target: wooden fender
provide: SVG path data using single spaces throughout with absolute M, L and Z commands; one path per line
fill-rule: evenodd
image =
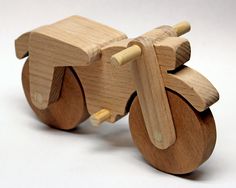
M 179 70 L 172 73 L 166 73 L 166 72 L 162 74 L 164 79 L 165 87 L 166 87 L 176 92 L 185 98 L 194 108 L 200 112 L 204 111 L 205 110 L 215 103 L 219 98 L 219 94 L 216 89 L 211 83 L 211 82 L 198 72 L 195 70 L 189 67 L 183 65 Z

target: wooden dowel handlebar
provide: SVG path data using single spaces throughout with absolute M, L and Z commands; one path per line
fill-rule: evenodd
M 175 31 L 177 34 L 177 36 L 180 36 L 190 31 L 191 27 L 189 23 L 189 22 L 184 21 L 182 22 L 181 22 L 173 26 L 172 26 Z
M 120 66 L 125 64 L 129 62 L 134 60 L 141 55 L 141 48 L 139 46 L 135 45 L 133 45 L 115 54 L 111 57 L 111 62 L 113 65 L 117 65 Z M 189 23 L 184 21 L 185 22 L 181 22 L 173 26 L 173 28 L 178 36 L 180 36 L 190 31 L 191 27 Z
M 115 54 L 111 57 L 111 62 L 113 65 L 117 65 L 120 66 L 129 62 L 130 61 L 131 61 L 135 59 L 141 55 L 141 48 L 137 45 L 133 45 Z

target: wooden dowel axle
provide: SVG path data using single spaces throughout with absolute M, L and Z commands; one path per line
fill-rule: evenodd
M 141 48 L 139 46 L 135 45 L 132 46 L 127 48 L 115 54 L 111 57 L 111 62 L 113 65 L 117 65 L 120 66 L 125 64 L 134 60 L 141 55 Z M 189 23 L 184 21 L 185 22 L 181 22 L 173 26 L 173 28 L 178 36 L 180 36 L 190 31 L 191 27 Z
M 90 122 L 91 122 L 93 126 L 98 126 L 103 122 L 107 120 L 111 117 L 111 113 L 110 111 L 106 109 L 103 109 L 99 111 L 90 116 Z

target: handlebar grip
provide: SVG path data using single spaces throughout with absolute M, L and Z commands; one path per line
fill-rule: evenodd
M 178 37 L 179 36 L 180 36 L 190 31 L 191 27 L 189 23 L 185 21 L 181 22 L 173 26 L 172 26 L 175 31 Z
M 133 45 L 129 47 L 113 55 L 112 54 L 111 60 L 111 64 L 120 66 L 125 64 L 129 62 L 130 61 L 131 61 L 140 56 L 142 52 L 141 53 L 141 48 L 137 45 Z

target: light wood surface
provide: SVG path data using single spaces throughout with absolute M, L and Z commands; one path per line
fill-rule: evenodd
M 109 65 L 111 56 L 124 49 L 126 49 L 128 44 L 132 39 L 125 39 L 113 42 L 100 48 L 101 59 L 95 61 L 94 66 L 93 65 L 86 67 L 80 67 L 74 68 L 83 81 L 83 87 L 86 93 L 86 100 L 90 115 L 104 108 L 111 109 L 112 115 L 109 121 L 114 122 L 127 113 L 127 105 L 132 95 L 135 91 L 133 80 L 131 73 L 131 66 L 127 65 L 123 68 L 115 68 Z M 190 90 L 192 82 L 187 84 L 188 79 L 182 79 L 182 74 L 178 74 L 178 78 L 176 77 L 164 76 L 164 81 L 167 87 L 178 90 L 194 107 L 201 111 L 212 104 L 217 101 L 217 97 L 213 97 L 205 94 L 204 102 L 200 100 L 198 90 Z M 37 76 L 38 73 L 40 76 L 48 79 L 52 86 L 48 92 L 49 94 L 48 104 L 54 102 L 58 99 L 60 92 L 60 79 L 56 78 L 62 78 L 63 72 L 61 68 L 56 68 L 50 65 L 50 61 L 49 63 L 45 61 L 47 63 L 39 64 L 37 68 L 35 63 L 31 71 L 36 73 L 36 78 L 30 79 L 34 82 L 45 84 L 45 81 L 42 77 L 42 83 Z M 154 48 L 165 41 L 161 41 L 161 37 L 156 39 L 157 36 L 176 36 L 176 34 L 171 27 L 166 26 L 158 28 L 144 34 L 156 41 L 154 44 Z M 25 33 L 16 40 L 16 51 L 18 58 L 22 58 L 28 55 L 29 43 L 29 39 L 30 33 Z M 181 87 L 186 87 L 192 97 L 186 97 L 187 95 L 182 92 Z M 107 85 L 107 88 L 111 88 L 109 92 L 99 89 L 103 85 Z M 40 99 L 37 99 L 42 101 L 43 97 L 35 95 L 31 96 Z M 46 36 L 39 34 L 44 39 L 39 41 L 48 40 Z M 203 93 L 207 93 L 207 88 L 202 88 Z M 38 71 L 38 67 L 43 70 L 42 74 Z M 204 84 L 203 82 L 197 87 L 201 88 Z M 214 92 L 213 96 L 218 96 L 218 92 Z M 179 87 L 174 87 L 176 82 L 178 82 Z M 67 61 L 65 61 L 63 65 L 67 66 Z M 39 45 L 42 49 L 44 48 L 40 43 Z M 123 93 L 117 97 L 117 93 Z M 164 32 L 163 32 L 162 28 L 166 28 Z M 65 21 L 68 19 L 60 22 L 61 24 Z M 31 49 L 37 48 L 37 45 Z M 179 66 L 180 63 L 174 63 Z M 90 84 L 93 82 L 99 84 Z M 201 101 L 199 104 L 195 101 Z M 47 26 L 47 30 L 51 27 Z M 35 36 L 38 32 L 34 32 Z M 166 42 L 170 39 L 166 38 Z M 41 58 L 41 55 L 36 61 Z M 121 101 L 119 102 L 114 102 L 112 101 Z M 163 66 L 160 67 L 164 70 Z M 171 43 L 167 43 L 167 46 Z M 171 82 L 175 83 L 171 84 Z
M 174 92 L 167 90 L 167 94 L 169 102 L 171 109 L 172 116 L 174 121 L 176 133 L 176 141 L 173 145 L 168 148 L 164 150 L 159 149 L 153 145 L 149 137 L 138 98 L 136 97 L 131 107 L 130 112 L 129 121 L 131 133 L 134 142 L 146 160 L 154 167 L 160 170 L 168 173 L 177 174 L 185 174 L 194 171 L 200 165 L 209 158 L 214 148 L 216 140 L 216 132 L 214 120 L 210 110 L 208 109 L 203 112 L 199 112 L 190 106 L 188 102 Z
M 80 77 L 81 75 L 86 94 L 86 99 L 90 115 L 98 111 L 102 108 L 112 109 L 113 114 L 109 121 L 113 122 L 123 116 L 127 113 L 126 106 L 130 98 L 135 91 L 132 75 L 130 75 L 131 71 L 131 66 L 127 66 L 122 69 L 103 64 L 106 63 L 110 63 L 111 56 L 126 48 L 131 39 L 125 39 L 107 44 L 102 38 L 104 44 L 97 44 L 97 48 L 99 52 L 101 59 L 94 61 L 97 66 L 81 67 L 74 68 Z M 63 69 L 53 65 L 63 60 L 51 63 L 51 58 L 45 58 L 39 50 L 36 50 L 36 58 L 32 57 L 34 53 L 30 57 L 33 62 L 35 58 L 36 63 L 29 63 L 34 65 L 31 71 L 35 75 L 30 79 L 32 82 L 41 83 L 41 85 L 37 86 L 40 90 L 47 91 L 42 97 L 40 91 L 38 95 L 32 93 L 32 99 L 36 98 L 36 101 L 42 101 L 46 98 L 48 98 L 47 104 L 55 102 L 58 98 L 60 94 L 61 83 L 61 79 L 63 75 Z M 50 40 L 54 40 L 54 38 L 46 36 L 46 34 L 51 35 L 55 34 L 58 39 L 58 49 L 61 50 L 61 44 L 67 42 L 64 35 L 64 39 L 60 39 L 59 35 L 60 31 L 66 32 L 65 36 L 69 35 L 68 27 L 71 28 L 71 24 L 77 25 L 82 23 L 82 28 L 78 27 L 85 32 L 86 25 L 91 24 L 88 20 L 80 17 L 71 17 L 52 25 L 39 28 L 30 34 L 29 32 L 24 34 L 16 40 L 16 50 L 18 58 L 22 58 L 28 55 L 29 43 L 29 37 L 31 34 L 35 35 L 39 35 L 39 41 L 35 41 L 36 45 L 31 47 L 33 52 L 35 47 L 37 49 L 48 49 L 42 44 L 44 40 L 46 45 Z M 177 35 L 171 26 L 165 26 L 153 30 L 144 34 L 144 36 L 148 37 L 155 41 L 154 45 L 156 49 L 157 56 L 161 54 L 157 52 L 157 47 L 163 46 L 167 46 L 167 48 L 178 52 L 177 48 L 181 47 L 181 40 L 187 49 L 183 54 L 183 50 L 179 56 L 173 57 L 172 61 L 166 62 L 171 64 L 171 69 L 173 69 L 182 64 L 186 61 L 190 55 L 190 45 L 188 48 L 188 42 L 184 39 L 172 37 Z M 192 95 L 195 97 L 184 97 L 195 107 L 201 111 L 215 102 L 217 99 L 211 96 L 206 96 L 203 102 L 199 106 L 196 102 L 195 96 L 199 96 L 198 92 L 194 91 Z M 180 87 L 175 87 L 175 89 L 183 87 L 182 85 L 186 86 L 191 89 L 191 85 L 185 84 L 188 80 L 175 77 L 173 82 L 173 77 L 165 76 L 163 81 L 168 84 L 166 87 L 174 88 L 172 83 L 179 82 L 181 79 Z M 94 80 L 95 83 L 98 82 L 100 87 L 105 84 L 115 92 L 109 92 L 101 91 L 101 89 L 94 87 L 94 84 L 90 85 L 91 81 L 88 80 Z M 98 94 L 100 101 L 96 98 L 91 90 Z M 125 38 L 125 35 L 117 31 L 117 32 L 121 38 Z M 162 41 L 162 36 L 173 36 Z M 63 66 L 68 66 L 68 60 L 64 60 Z M 121 102 L 119 106 L 117 103 L 112 104 L 116 99 Z M 120 97 L 115 97 L 118 92 L 123 93 Z M 117 83 L 114 90 L 112 82 Z M 163 60 L 159 61 L 163 70 L 164 70 L 162 63 Z M 184 60 L 178 57 L 182 55 L 186 60 Z M 45 89 L 45 85 L 51 85 L 52 86 Z M 208 106 L 206 105 L 206 101 L 211 101 Z M 97 78 L 104 74 L 103 78 L 99 79 Z M 53 52 L 43 51 L 49 53 L 51 56 Z M 71 41 L 73 37 L 72 36 L 67 40 Z M 63 50 L 66 51 L 70 51 L 70 48 Z M 97 25 L 96 21 L 91 23 L 96 25 Z M 103 28 L 106 26 L 97 24 Z M 170 68 L 166 65 L 166 69 L 169 70 Z M 45 108 L 45 103 L 44 104 L 41 108 Z M 84 49 L 87 49 L 84 43 Z M 45 59 L 44 62 L 39 59 Z M 40 33 L 46 32 L 45 35 Z M 87 39 L 84 37 L 87 41 L 92 39 Z M 80 43 L 78 41 L 77 48 Z M 91 55 L 90 59 L 94 59 Z M 42 70 L 42 74 L 38 69 Z M 204 81 L 200 84 L 204 85 Z M 102 105 L 103 102 L 107 105 Z M 71 52 L 67 52 L 72 54 L 73 50 Z M 216 97 L 218 93 L 215 92 Z M 56 46 L 54 51 L 57 50 Z M 62 26 L 65 26 L 64 30 Z M 46 56 L 50 56 L 47 53 Z M 87 52 L 89 55 L 89 50 Z M 36 105 L 40 106 L 41 104 Z
M 154 45 L 158 61 L 162 69 L 170 70 L 174 70 L 180 66 L 190 60 L 191 50 L 189 41 L 186 39 L 178 37 L 169 37 L 164 40 L 163 41 L 154 43 Z
M 113 122 L 119 119 L 127 113 L 126 107 L 131 97 L 131 94 L 135 92 L 135 87 L 133 79 L 131 72 L 131 64 L 127 64 L 123 66 L 119 67 L 113 67 L 111 64 L 102 62 L 99 62 L 89 66 L 85 66 L 74 68 L 80 78 L 85 94 L 87 105 L 88 110 L 90 114 L 96 113 L 98 111 L 103 108 L 111 109 L 112 115 L 108 121 Z M 170 88 L 180 94 L 195 108 L 200 111 L 202 111 L 206 109 L 216 102 L 219 98 L 219 94 L 212 84 L 204 77 L 196 71 L 188 67 L 181 67 L 178 71 L 172 72 L 167 74 L 166 72 L 162 72 L 163 79 L 166 88 Z M 125 48 L 127 42 L 129 41 L 124 41 L 124 46 L 114 47 L 109 46 L 109 53 L 104 49 L 106 55 L 104 61 L 107 60 L 121 48 Z M 196 82 L 197 79 L 200 82 Z M 102 74 L 105 72 L 107 74 Z M 100 89 L 105 88 L 107 89 Z
M 187 22 L 180 22 L 172 27 L 168 26 L 163 26 L 156 29 L 154 29 L 142 35 L 143 37 L 147 37 L 148 38 L 154 42 L 159 42 L 164 38 L 167 36 L 179 36 L 184 34 L 190 31 L 190 24 Z M 136 59 L 137 57 L 141 55 L 141 49 L 136 46 L 131 46 L 128 48 L 123 50 L 118 53 L 113 55 L 111 58 L 111 62 L 115 65 L 123 65 Z
M 179 70 L 172 72 L 167 73 L 166 70 L 162 73 L 165 85 L 165 87 L 169 88 L 183 96 L 194 108 L 201 112 L 205 110 L 211 106 L 213 104 L 219 100 L 219 94 L 216 89 L 211 83 L 211 82 L 202 75 L 193 69 L 190 69 L 192 68 L 186 66 L 182 66 Z
M 175 130 L 166 94 L 164 82 L 162 78 L 160 67 L 156 57 L 155 50 L 153 46 L 153 42 L 147 38 L 141 37 L 132 41 L 129 45 L 138 45 L 142 50 L 142 54 L 141 58 L 138 58 L 135 62 L 131 63 L 132 67 L 132 71 L 134 78 L 135 85 L 138 97 L 140 102 L 143 115 L 145 123 L 151 142 L 157 147 L 161 149 L 165 149 L 172 145 L 175 141 Z
M 86 106 L 85 100 L 83 94 L 82 88 L 78 78 L 71 68 L 66 68 L 65 73 L 63 79 L 63 85 L 61 89 L 60 96 L 59 100 L 52 104 L 48 106 L 48 108 L 41 110 L 34 106 L 31 100 L 30 93 L 29 70 L 29 61 L 27 60 L 23 67 L 22 76 L 22 82 L 26 98 L 31 107 L 39 119 L 47 125 L 56 128 L 64 130 L 69 130 L 74 128 L 80 123 L 87 119 L 89 116 Z
M 150 40 L 154 43 L 157 42 L 159 42 L 168 37 L 176 37 L 177 35 L 174 29 L 173 28 L 173 27 L 166 25 L 162 26 L 161 26 L 151 30 L 152 31 L 149 31 L 143 34 L 142 37 L 148 38 Z
M 40 109 L 45 109 L 48 105 L 57 99 L 50 100 L 50 89 L 52 88 L 52 84 L 55 67 L 66 66 L 81 66 L 88 65 L 100 59 L 102 47 L 114 41 L 120 40 L 127 37 L 124 34 L 111 28 L 93 21 L 78 16 L 74 16 L 48 26 L 41 27 L 31 32 L 30 37 L 29 54 L 30 52 L 30 90 L 32 101 L 35 106 Z
M 17 58 L 21 59 L 27 56 L 28 56 L 28 50 L 29 52 L 28 46 L 29 48 L 29 42 L 30 32 L 27 32 L 23 34 L 15 40 L 15 49 Z
M 90 116 L 90 122 L 91 122 L 93 126 L 98 126 L 103 122 L 110 118 L 111 116 L 111 112 L 109 110 L 105 109 L 101 109 L 101 110 L 95 113 Z
M 173 26 L 163 26 L 152 30 L 134 39 L 127 39 L 126 35 L 121 32 L 109 27 L 79 16 L 73 16 L 53 24 L 44 26 L 22 35 L 15 42 L 17 58 L 29 57 L 23 68 L 22 81 L 26 97 L 30 105 L 40 120 L 52 127 L 67 130 L 75 128 L 77 124 L 90 117 L 91 123 L 96 126 L 105 121 L 114 122 L 130 112 L 130 127 L 133 139 L 146 160 L 155 167 L 168 173 L 181 174 L 191 172 L 209 157 L 214 148 L 216 136 L 214 120 L 209 108 L 213 104 L 219 99 L 219 94 L 212 84 L 198 72 L 184 65 L 190 59 L 191 51 L 189 40 L 178 37 L 190 30 L 190 26 L 186 21 Z M 113 66 L 114 64 L 123 66 Z
M 106 63 L 107 63 L 111 64 L 111 60 L 113 55 L 120 52 L 121 51 L 127 48 L 128 44 L 132 39 L 129 39 L 128 38 L 118 41 L 112 43 L 106 46 L 101 49 L 102 53 L 102 57 L 101 57 L 103 62 Z
M 91 115 L 103 109 L 108 109 L 111 111 L 111 115 L 106 121 L 112 122 L 116 121 L 128 113 L 129 106 L 129 102 L 132 98 L 133 93 L 135 93 L 135 89 L 131 72 L 131 65 L 129 64 L 119 67 L 115 67 L 110 63 L 110 59 L 112 55 L 126 48 L 130 40 L 131 39 L 123 39 L 123 40 L 112 43 L 101 49 L 102 55 L 100 60 L 88 66 L 79 66 L 74 68 L 82 83 L 85 95 L 88 110 Z
M 135 91 L 135 89 L 131 72 L 131 65 L 127 64 L 119 67 L 115 67 L 109 63 L 104 62 L 101 60 L 95 63 L 88 66 L 80 66 L 74 68 L 81 81 L 85 95 L 87 107 L 90 114 L 94 114 L 102 109 L 109 109 L 112 114 L 107 121 L 112 122 L 116 121 L 128 113 L 127 106 L 132 95 Z
M 114 65 L 120 66 L 124 64 L 125 64 L 130 61 L 134 61 L 135 59 L 141 55 L 141 48 L 139 46 L 135 45 L 132 46 L 118 53 L 111 57 L 111 63 Z
M 132 66 L 128 64 L 120 67 L 116 67 L 110 66 L 110 58 L 118 52 L 126 48 L 131 39 L 125 39 L 110 44 L 102 49 L 102 63 L 100 60 L 99 62 L 87 67 L 77 67 L 76 71 L 82 82 L 84 88 L 87 104 L 90 114 L 96 113 L 98 111 L 103 108 L 111 109 L 112 115 L 108 121 L 113 122 L 125 115 L 128 111 L 124 111 L 126 105 L 131 97 L 131 93 L 134 93 L 136 89 L 133 83 L 133 78 L 131 74 Z M 179 38 L 179 45 L 176 45 L 177 49 L 181 46 L 181 41 L 185 44 L 187 43 L 185 52 L 180 53 L 186 57 L 179 60 L 178 55 L 174 60 L 179 62 L 171 61 L 172 67 L 166 66 L 161 66 L 165 87 L 175 90 L 182 95 L 196 108 L 201 111 L 202 111 L 213 104 L 218 100 L 218 93 L 209 81 L 201 76 L 201 75 L 192 69 L 188 68 L 189 72 L 181 71 L 181 68 L 174 72 L 173 71 L 167 75 L 162 71 L 172 69 L 179 66 L 189 59 L 190 53 L 190 47 L 186 39 Z M 194 76 L 189 81 L 187 75 L 192 73 L 202 80 L 198 85 L 194 80 Z M 162 43 L 160 37 L 154 44 Z M 164 33 L 170 33 L 173 37 L 176 34 L 169 32 Z M 194 88 L 199 88 L 202 90 L 199 94 L 199 90 Z M 103 90 L 104 86 L 110 89 Z M 173 48 L 173 44 L 169 43 L 171 48 Z M 174 38 L 170 37 L 171 42 L 172 39 L 177 40 Z M 212 92 L 208 93 L 209 88 Z M 201 95 L 205 93 L 204 97 Z M 118 92 L 121 95 L 117 95 Z M 167 35 L 163 37 L 169 36 Z
M 173 28 L 177 34 L 177 36 L 180 36 L 190 31 L 191 30 L 191 26 L 190 26 L 189 22 L 184 21 L 182 22 L 181 22 L 173 26 Z

